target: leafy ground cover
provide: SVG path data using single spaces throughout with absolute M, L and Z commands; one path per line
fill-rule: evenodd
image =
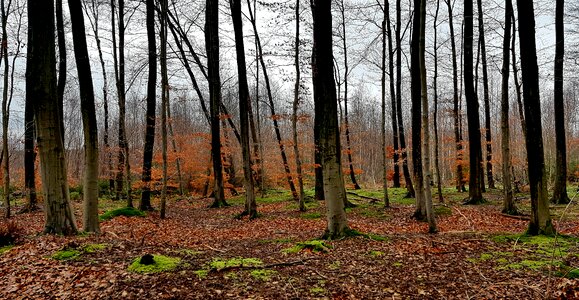
M 14 246 L 0 248 L 0 299 L 147 299 L 202 299 L 225 298 L 254 299 L 480 299 L 501 298 L 524 299 L 547 298 L 573 299 L 579 296 L 579 205 L 553 206 L 553 219 L 561 235 L 553 238 L 523 236 L 528 222 L 523 218 L 513 218 L 500 214 L 500 193 L 494 190 L 486 194 L 487 204 L 476 206 L 462 206 L 461 201 L 467 194 L 447 192 L 445 204 L 436 204 L 439 234 L 427 235 L 427 224 L 410 219 L 414 207 L 411 201 L 402 198 L 403 190 L 391 189 L 393 208 L 384 209 L 379 201 L 372 202 L 371 198 L 380 198 L 380 192 L 370 190 L 356 191 L 348 196 L 358 206 L 348 210 L 349 226 L 363 235 L 336 241 L 319 241 L 326 223 L 323 202 L 309 202 L 307 212 L 301 214 L 286 192 L 270 193 L 263 202 L 258 198 L 260 216 L 257 220 L 233 219 L 243 209 L 241 197 L 229 199 L 232 206 L 220 209 L 209 209 L 210 199 L 173 199 L 168 206 L 167 219 L 161 220 L 155 211 L 141 217 L 115 216 L 101 223 L 102 235 L 81 235 L 70 237 L 41 235 L 44 219 L 42 212 L 19 215 L 13 219 L 22 231 Z M 100 205 L 102 213 L 122 207 L 123 203 L 104 200 Z M 521 196 L 517 202 L 524 212 L 529 205 L 528 200 Z M 153 264 L 143 265 L 141 259 L 148 254 Z M 75 201 L 75 210 L 79 213 L 81 204 Z

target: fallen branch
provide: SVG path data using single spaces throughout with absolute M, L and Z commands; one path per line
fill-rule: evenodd
M 362 199 L 370 200 L 370 203 L 380 202 L 381 201 L 380 199 L 366 196 L 360 195 L 350 191 L 347 191 L 347 195 L 348 194 L 358 197 Z
M 500 213 L 501 216 L 510 218 L 520 220 L 530 221 L 530 217 L 525 215 L 511 215 L 503 213 Z

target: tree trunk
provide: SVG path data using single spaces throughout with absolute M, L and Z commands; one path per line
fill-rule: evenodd
M 512 0 L 505 0 L 505 17 L 503 41 L 503 60 L 501 72 L 502 72 L 501 113 L 502 151 L 503 163 L 502 167 L 503 187 L 503 193 L 504 195 L 502 212 L 511 215 L 517 215 L 518 212 L 514 202 L 511 171 L 512 167 L 511 162 L 510 145 L 509 110 L 509 45 L 511 37 L 511 20 L 513 13 Z
M 38 137 L 38 148 L 43 186 L 45 209 L 45 225 L 44 232 L 54 234 L 76 234 L 77 228 L 73 212 L 69 202 L 69 194 L 61 124 L 59 112 L 59 103 L 57 95 L 56 76 L 55 42 L 54 37 L 54 4 L 53 0 L 28 1 L 28 35 L 26 73 L 26 101 L 33 103 L 35 119 Z
M 167 36 L 168 32 L 167 29 L 168 25 L 167 22 L 168 18 L 167 14 L 168 8 L 168 4 L 167 0 L 161 0 L 160 3 L 161 8 L 160 21 L 160 58 L 161 80 L 162 102 L 161 121 L 162 151 L 162 157 L 163 165 L 162 170 L 163 174 L 162 183 L 161 201 L 160 206 L 160 218 L 163 219 L 166 217 L 167 184 L 168 179 L 167 136 L 167 114 L 169 98 L 169 88 L 167 66 Z
M 156 38 L 155 27 L 155 0 L 146 0 L 146 22 L 148 46 L 148 66 L 149 70 L 147 88 L 146 113 L 146 124 L 143 157 L 142 182 L 143 181 L 141 197 L 139 205 L 139 210 L 152 210 L 151 199 L 151 172 L 154 148 L 156 113 L 156 94 L 157 72 Z
M 526 143 L 527 147 L 527 156 L 531 203 L 531 217 L 529 227 L 527 233 L 531 235 L 544 234 L 552 236 L 555 232 L 550 216 L 548 202 L 547 183 L 547 177 L 545 171 L 545 167 L 543 143 L 539 88 L 539 72 L 537 62 L 535 38 L 535 23 L 533 1 L 527 1 L 517 0 L 519 23 L 521 65 L 522 73 L 524 106 L 527 131 Z
M 0 59 L 2 59 L 4 64 L 3 81 L 2 110 L 2 157 L 4 158 L 2 162 L 3 176 L 3 201 L 5 208 L 4 214 L 5 218 L 10 218 L 11 214 L 10 203 L 10 179 L 8 141 L 9 114 L 10 104 L 8 95 L 9 85 L 8 40 L 6 26 L 7 28 L 8 15 L 10 11 L 11 1 L 6 8 L 5 1 L 1 1 L 2 27 L 1 56 Z
M 64 123 L 64 115 L 63 111 L 64 105 L 64 95 L 67 78 L 67 57 L 65 36 L 64 27 L 63 13 L 62 6 L 62 0 L 56 0 L 55 4 L 56 12 L 55 10 L 56 18 L 56 27 L 58 47 L 59 52 L 58 57 L 59 58 L 58 67 L 57 95 L 59 103 L 58 110 L 59 108 L 59 119 L 62 123 L 61 124 L 61 133 L 63 140 L 64 145 L 65 132 Z
M 24 152 L 24 177 L 27 201 L 27 205 L 21 212 L 30 212 L 38 209 L 36 193 L 36 179 L 35 168 L 36 154 L 34 144 L 35 135 L 34 112 L 33 104 L 30 98 L 26 96 L 25 107 L 25 123 Z
M 444 200 L 442 193 L 442 187 L 440 170 L 439 163 L 439 146 L 438 123 L 438 86 L 437 82 L 438 74 L 438 61 L 437 28 L 438 24 L 437 23 L 438 16 L 440 3 L 440 0 L 437 0 L 436 5 L 436 11 L 434 19 L 434 44 L 433 48 L 434 60 L 433 88 L 434 96 L 434 108 L 433 117 L 435 157 L 435 167 L 437 186 L 437 190 L 439 202 L 443 204 Z
M 555 118 L 556 148 L 556 160 L 555 183 L 553 193 L 553 197 L 551 201 L 558 204 L 566 204 L 570 202 L 567 192 L 567 159 L 566 148 L 565 125 L 565 118 L 563 92 L 563 74 L 564 52 L 564 24 L 563 20 L 564 14 L 564 0 L 556 0 L 556 44 L 555 55 L 554 74 L 555 78 L 554 83 L 554 96 Z
M 388 44 L 388 54 L 389 64 L 388 62 L 389 81 L 391 109 L 391 117 L 393 137 L 393 146 L 394 150 L 393 157 L 393 167 L 394 171 L 393 178 L 393 188 L 400 188 L 400 174 L 399 157 L 400 159 L 399 135 L 397 123 L 397 110 L 395 85 L 394 62 L 394 54 L 392 38 L 389 1 L 385 0 L 385 8 L 383 24 L 382 23 L 383 28 L 383 43 L 384 43 L 384 39 L 387 38 Z M 386 68 L 385 65 L 385 45 L 383 44 L 383 48 L 382 76 L 384 77 Z M 382 92 L 385 98 L 385 82 L 384 84 Z M 387 36 L 384 37 L 384 32 Z M 387 29 L 384 29 L 385 25 Z M 382 80 L 385 81 L 385 78 Z
M 243 37 L 241 0 L 231 0 L 230 3 L 234 30 L 239 83 L 239 102 L 240 120 L 241 138 L 242 156 L 244 176 L 245 200 L 244 210 L 238 217 L 248 215 L 251 220 L 257 217 L 257 206 L 254 191 L 254 182 L 252 176 L 251 163 L 249 119 L 250 102 L 249 91 L 247 80 L 245 54 L 244 42 Z
M 518 107 L 519 118 L 523 134 L 526 140 L 527 130 L 526 125 L 523 108 L 522 98 L 521 83 L 519 82 L 517 62 L 516 55 L 516 46 L 515 48 L 516 40 L 516 25 L 514 13 L 513 12 L 512 20 L 512 24 L 513 28 L 512 33 L 511 49 L 513 72 L 514 82 L 516 90 L 516 96 Z
M 313 31 L 313 57 L 312 70 L 314 94 L 314 102 L 316 113 L 315 117 L 322 126 L 319 130 L 319 143 L 317 147 L 320 152 L 322 165 L 324 192 L 327 211 L 327 227 L 325 237 L 331 239 L 338 238 L 344 236 L 347 230 L 347 223 L 344 205 L 346 198 L 341 166 L 340 137 L 338 117 L 337 100 L 333 72 L 331 0 L 313 0 L 312 9 L 314 26 Z
M 400 140 L 400 144 L 403 172 L 407 193 L 404 198 L 410 198 L 416 196 L 408 166 L 408 162 L 406 145 L 406 141 L 402 115 L 402 97 L 401 93 L 402 75 L 402 50 L 401 27 L 401 0 L 396 0 L 396 26 L 395 30 L 397 47 L 396 48 L 396 107 L 398 127 L 398 132 Z
M 426 205 L 424 194 L 424 178 L 422 161 L 421 140 L 422 121 L 421 104 L 421 83 L 420 60 L 419 55 L 420 51 L 421 15 L 421 0 L 413 0 L 414 6 L 411 45 L 411 88 L 412 110 L 412 153 L 414 181 L 416 185 L 416 210 L 412 216 L 418 220 L 424 220 L 427 218 Z
M 419 50 L 420 84 L 421 82 L 421 95 L 422 113 L 421 117 L 422 141 L 423 166 L 424 174 L 424 197 L 426 214 L 429 227 L 429 233 L 436 233 L 437 231 L 436 223 L 433 209 L 431 187 L 432 178 L 430 160 L 430 142 L 429 119 L 428 89 L 427 84 L 425 58 L 425 34 L 426 12 L 426 0 L 420 0 L 420 17 Z
M 299 36 L 300 28 L 300 0 L 296 0 L 295 16 L 296 22 L 296 28 L 294 64 L 295 64 L 296 76 L 294 88 L 294 98 L 292 108 L 292 127 L 295 158 L 299 193 L 299 210 L 303 212 L 306 210 L 305 203 L 305 197 L 303 181 L 302 165 L 299 148 L 298 133 L 297 124 L 298 126 L 298 113 L 301 78 L 299 59 L 300 55 L 299 47 L 300 43 L 300 34 Z
M 384 1 L 382 28 L 382 46 L 381 69 L 381 132 L 381 139 L 382 145 L 381 153 L 382 161 L 383 193 L 384 207 L 390 207 L 390 201 L 388 196 L 387 165 L 386 131 L 386 31 L 390 32 L 389 11 L 389 5 L 388 0 Z M 388 33 L 389 42 L 390 76 L 390 82 L 392 107 L 394 142 L 394 166 L 395 172 L 394 187 L 396 187 L 396 180 L 399 188 L 399 169 L 397 163 L 397 153 L 396 153 L 398 144 L 397 140 L 395 116 L 396 116 L 394 94 L 392 93 L 393 87 L 393 75 L 392 71 L 393 67 L 392 60 L 392 49 L 391 34 Z
M 211 207 L 221 207 L 227 205 L 224 194 L 223 183 L 222 163 L 221 158 L 220 123 L 219 115 L 221 99 L 221 83 L 219 71 L 219 42 L 218 29 L 219 25 L 218 10 L 218 0 L 206 0 L 206 12 L 205 33 L 208 73 L 210 96 L 211 135 L 211 153 L 213 165 L 214 179 L 214 201 Z
M 458 192 L 464 192 L 465 188 L 463 178 L 462 162 L 463 160 L 463 143 L 461 135 L 460 124 L 459 94 L 458 83 L 458 71 L 457 62 L 456 45 L 453 21 L 453 11 L 450 0 L 445 0 L 448 9 L 449 17 L 449 25 L 451 44 L 453 72 L 453 108 L 454 128 L 454 132 L 456 147 L 456 155 L 455 159 L 456 167 L 456 188 Z
M 270 82 L 265 63 L 263 56 L 263 51 L 257 29 L 256 21 L 254 17 L 254 13 L 251 9 L 249 10 L 250 16 L 250 21 L 252 24 L 255 36 L 259 58 L 260 63 L 264 76 L 271 115 L 273 121 L 275 133 L 286 175 L 286 178 L 292 194 L 293 198 L 296 202 L 299 202 L 299 197 L 293 181 L 289 167 L 287 156 L 285 151 L 285 147 L 282 142 L 281 133 L 279 127 L 278 120 L 278 116 L 275 111 L 273 97 L 271 89 Z M 248 7 L 250 5 L 248 0 Z
M 484 33 L 484 25 L 482 7 L 482 0 L 477 0 L 479 29 L 479 38 L 481 50 L 482 67 L 483 75 L 483 90 L 485 110 L 485 131 L 486 149 L 487 153 L 486 158 L 486 167 L 488 185 L 489 189 L 495 189 L 495 185 L 492 168 L 492 146 L 490 114 L 490 102 L 488 80 L 486 49 Z
M 466 204 L 478 204 L 484 201 L 480 184 L 481 165 L 482 161 L 479 111 L 479 106 L 477 96 L 474 91 L 473 78 L 473 5 L 472 0 L 464 0 L 464 19 L 465 23 L 464 32 L 464 74 L 465 94 L 467 106 L 468 129 L 469 141 L 469 166 L 470 170 L 469 175 L 469 197 Z
M 98 213 L 98 186 L 99 164 L 98 137 L 98 128 L 95 109 L 94 93 L 90 63 L 88 52 L 84 22 L 84 17 L 81 0 L 68 0 L 71 20 L 73 39 L 75 58 L 77 68 L 80 93 L 80 102 L 83 125 L 84 147 L 84 158 L 83 203 L 83 231 L 100 233 Z

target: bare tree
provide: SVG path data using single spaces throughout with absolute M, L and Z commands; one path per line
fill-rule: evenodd
M 299 60 L 300 56 L 300 34 L 299 36 L 300 28 L 300 0 L 296 0 L 295 14 L 296 28 L 294 64 L 295 64 L 296 75 L 294 89 L 294 98 L 292 108 L 292 122 L 293 140 L 297 174 L 299 194 L 299 211 L 305 211 L 305 197 L 303 179 L 302 164 L 300 155 L 297 124 L 298 126 L 298 111 L 300 96 L 301 76 Z

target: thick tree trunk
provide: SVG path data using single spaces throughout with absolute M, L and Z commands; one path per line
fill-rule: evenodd
M 465 22 L 464 33 L 464 74 L 465 94 L 467 106 L 468 129 L 469 141 L 469 166 L 470 170 L 469 175 L 469 197 L 466 204 L 478 204 L 484 201 L 480 183 L 481 166 L 482 161 L 479 111 L 479 106 L 477 96 L 474 91 L 473 70 L 473 5 L 472 0 L 464 0 L 464 18 Z
M 282 162 L 286 176 L 287 181 L 294 200 L 299 203 L 299 197 L 292 178 L 284 145 L 282 141 L 280 128 L 279 127 L 278 116 L 275 111 L 275 108 L 268 74 L 263 55 L 263 51 L 260 39 L 258 33 L 257 28 L 256 21 L 254 17 L 254 13 L 251 9 L 249 10 L 250 16 L 250 21 L 252 24 L 258 51 L 260 64 L 262 69 L 266 86 L 267 93 L 269 104 L 270 111 L 274 126 L 275 133 L 282 160 Z M 248 0 L 248 7 L 250 5 Z
M 65 36 L 64 25 L 64 19 L 62 7 L 62 0 L 56 0 L 55 3 L 56 12 L 55 10 L 56 18 L 56 27 L 58 47 L 59 52 L 58 55 L 59 60 L 58 63 L 58 71 L 57 94 L 58 99 L 59 103 L 58 109 L 59 115 L 59 119 L 61 122 L 61 133 L 63 140 L 64 145 L 65 132 L 64 123 L 64 95 L 67 78 L 67 56 Z
M 77 68 L 80 94 L 80 102 L 83 125 L 84 147 L 84 168 L 83 195 L 84 200 L 83 205 L 83 231 L 100 233 L 98 213 L 98 186 L 99 164 L 98 137 L 98 128 L 95 109 L 95 103 L 91 69 L 86 40 L 84 21 L 84 16 L 82 8 L 81 0 L 68 0 L 71 19 L 75 59 Z
M 477 0 L 479 31 L 479 39 L 481 51 L 483 78 L 483 90 L 485 110 L 485 128 L 486 154 L 486 172 L 489 189 L 494 189 L 495 185 L 492 168 L 492 144 L 490 114 L 490 101 L 489 92 L 488 75 L 487 64 L 486 49 L 484 33 L 484 25 L 482 7 L 482 0 Z
M 416 185 L 415 195 L 416 201 L 416 208 L 413 217 L 418 220 L 424 220 L 427 218 L 426 205 L 424 194 L 424 178 L 422 161 L 421 136 L 422 125 L 421 90 L 420 54 L 420 44 L 421 20 L 421 0 L 413 0 L 414 6 L 411 45 L 411 88 L 412 110 L 412 153 L 414 181 Z
M 26 71 L 26 101 L 33 103 L 35 119 L 38 137 L 38 148 L 43 186 L 45 209 L 45 225 L 44 232 L 54 234 L 75 234 L 77 230 L 75 219 L 69 200 L 69 194 L 61 124 L 59 117 L 59 103 L 57 95 L 56 76 L 56 68 L 54 30 L 54 4 L 53 0 L 28 1 L 28 35 Z
M 422 145 L 424 184 L 424 196 L 426 215 L 429 226 L 429 233 L 435 233 L 438 231 L 436 225 L 432 201 L 432 197 L 431 186 L 432 178 L 430 160 L 430 141 L 429 118 L 428 88 L 427 84 L 425 58 L 425 34 L 426 12 L 426 0 L 420 0 L 420 17 L 419 50 L 420 84 L 421 82 L 421 93 L 422 115 L 421 114 Z
M 26 207 L 21 212 L 30 212 L 38 209 L 36 193 L 36 180 L 35 167 L 36 155 L 34 145 L 35 134 L 34 115 L 34 111 L 32 102 L 30 98 L 26 97 L 25 110 L 25 123 L 24 152 L 24 177 L 27 201 Z
M 556 0 L 556 44 L 555 55 L 554 74 L 555 78 L 554 83 L 554 96 L 555 118 L 556 148 L 556 162 L 555 181 L 552 202 L 559 204 L 566 204 L 570 202 L 567 192 L 567 161 L 565 129 L 565 118 L 563 92 L 563 74 L 564 52 L 564 24 L 563 20 L 564 14 L 564 0 Z
M 502 72 L 501 97 L 501 127 L 502 137 L 501 141 L 502 145 L 502 151 L 503 163 L 502 167 L 503 187 L 503 193 L 504 195 L 502 212 L 508 214 L 515 215 L 519 214 L 514 202 L 511 171 L 512 167 L 511 162 L 510 145 L 509 110 L 509 45 L 511 37 L 511 20 L 513 13 L 512 0 L 505 0 L 505 18 L 503 40 L 503 60 L 501 72 Z
M 527 147 L 527 156 L 531 203 L 531 217 L 529 227 L 527 233 L 531 235 L 543 234 L 550 235 L 554 234 L 555 230 L 550 217 L 548 201 L 547 184 L 547 177 L 545 171 L 541 113 L 540 105 L 539 84 L 539 72 L 537 62 L 535 36 L 535 23 L 533 2 L 529 1 L 517 0 L 519 22 L 520 46 L 522 77 L 524 87 L 523 92 L 526 125 L 527 129 L 526 143 Z
M 439 163 L 439 145 L 438 122 L 438 86 L 437 82 L 438 76 L 438 58 L 437 31 L 437 21 L 439 12 L 440 4 L 440 0 L 437 0 L 436 5 L 436 11 L 434 19 L 434 44 L 433 48 L 434 60 L 433 88 L 434 96 L 434 109 L 433 116 L 434 138 L 435 167 L 437 187 L 438 198 L 440 203 L 444 203 L 444 198 L 442 192 L 441 173 Z
M 146 0 L 146 22 L 148 46 L 148 66 L 149 70 L 147 87 L 145 140 L 143 154 L 142 183 L 142 191 L 139 206 L 139 210 L 152 210 L 151 199 L 151 172 L 153 156 L 155 134 L 156 112 L 156 94 L 157 72 L 157 64 L 155 22 L 155 0 Z
M 219 41 L 218 30 L 219 26 L 218 9 L 218 0 L 206 0 L 206 9 L 205 36 L 210 96 L 211 137 L 211 153 L 213 165 L 214 181 L 214 187 L 213 191 L 214 197 L 214 201 L 211 207 L 220 207 L 228 205 L 226 204 L 223 186 L 223 179 L 221 155 L 220 126 L 220 120 L 219 115 L 221 100 L 221 83 L 219 71 Z
M 401 0 L 396 0 L 396 31 L 395 29 L 396 38 L 396 108 L 398 127 L 398 132 L 400 140 L 400 144 L 403 172 L 407 193 L 404 198 L 410 198 L 416 196 L 408 166 L 408 162 L 404 127 L 402 113 L 402 96 L 401 92 L 402 78 L 402 50 L 401 27 Z
M 312 76 L 313 74 L 314 102 L 316 113 L 315 118 L 319 120 L 319 124 L 323 125 L 319 130 L 319 142 L 317 146 L 321 156 L 324 190 L 327 212 L 327 227 L 325 237 L 332 239 L 344 236 L 347 230 L 347 223 L 344 205 L 346 198 L 341 166 L 340 137 L 338 117 L 337 100 L 333 72 L 332 31 L 331 0 L 313 0 L 312 9 L 314 26 Z
M 463 178 L 462 162 L 463 160 L 463 144 L 460 127 L 460 117 L 459 100 L 458 75 L 457 58 L 455 37 L 453 19 L 453 12 L 450 0 L 445 0 L 448 9 L 449 19 L 448 21 L 450 34 L 452 55 L 453 75 L 453 108 L 454 128 L 454 132 L 456 148 L 455 165 L 456 163 L 456 188 L 458 192 L 464 192 L 465 188 Z
M 231 0 L 230 3 L 234 29 L 239 85 L 239 101 L 240 121 L 241 137 L 242 159 L 244 175 L 245 201 L 244 211 L 238 217 L 248 215 L 251 220 L 257 217 L 257 207 L 254 190 L 254 182 L 252 177 L 251 162 L 249 118 L 250 102 L 249 89 L 247 79 L 244 42 L 243 37 L 241 0 Z

